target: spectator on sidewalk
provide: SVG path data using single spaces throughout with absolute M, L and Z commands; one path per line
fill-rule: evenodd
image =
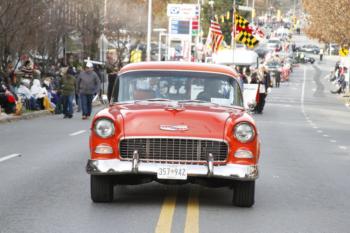
M 68 67 L 68 69 L 64 70 L 63 69 L 62 78 L 60 82 L 60 90 L 62 98 L 64 119 L 65 118 L 72 118 L 73 116 L 73 100 L 75 92 L 75 80 L 73 67 Z
M 5 72 L 5 84 L 11 88 L 11 91 L 14 91 L 15 87 L 17 83 L 17 81 L 14 68 L 12 62 L 8 62 Z
M 0 108 L 5 110 L 5 113 L 8 114 L 15 113 L 16 109 L 16 101 L 15 97 L 7 87 L 2 76 L 0 76 Z
M 21 68 L 20 66 L 20 70 L 23 74 L 23 78 L 29 79 L 31 82 L 33 78 L 34 69 L 33 71 L 32 65 L 30 61 L 31 60 L 27 60 Z
M 50 108 L 51 107 L 47 105 L 48 95 L 48 93 L 46 89 L 42 87 L 41 88 L 40 80 L 36 79 L 33 80 L 33 85 L 32 85 L 30 90 L 31 94 L 36 100 L 37 104 L 38 104 L 40 109 L 42 110 Z
M 106 70 L 108 77 L 108 84 L 107 93 L 108 101 L 112 100 L 111 99 L 113 89 L 115 81 L 117 77 L 117 65 L 116 67 L 117 62 L 114 61 L 112 56 L 110 55 L 108 56 L 107 57 Z
M 92 110 L 92 102 L 94 95 L 99 93 L 100 89 L 100 84 L 101 86 L 100 80 L 96 73 L 93 70 L 93 65 L 91 62 L 87 62 L 85 69 L 85 71 L 82 71 L 79 75 L 77 79 L 77 90 L 80 95 L 81 102 L 82 108 L 82 119 L 84 120 L 90 117 Z
M 25 104 L 26 109 L 31 110 L 40 110 L 40 108 L 36 101 L 36 100 L 32 95 L 29 89 L 30 85 L 30 82 L 31 81 L 23 79 L 25 80 L 22 80 L 18 87 L 17 92 L 18 95 L 21 100 L 21 102 Z
M 77 112 L 80 112 L 81 110 L 81 101 L 80 96 L 77 89 L 77 85 L 75 85 L 75 103 L 77 106 Z M 77 79 L 79 75 L 82 71 L 82 67 L 80 66 L 76 67 L 78 68 L 73 67 L 74 72 L 75 72 L 74 76 L 76 80 L 77 83 Z
M 323 56 L 324 52 L 322 48 L 321 48 L 319 52 L 320 57 L 320 61 L 324 60 L 323 59 Z

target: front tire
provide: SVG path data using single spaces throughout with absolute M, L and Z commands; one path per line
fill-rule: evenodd
M 113 200 L 113 189 L 114 185 L 113 184 L 110 176 L 101 176 L 91 175 L 91 198 L 93 202 L 112 202 Z
M 232 204 L 239 207 L 250 207 L 254 205 L 255 187 L 255 181 L 237 181 L 234 186 L 233 197 L 233 199 Z

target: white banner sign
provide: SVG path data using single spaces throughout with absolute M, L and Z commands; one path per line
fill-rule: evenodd
M 256 105 L 256 97 L 258 92 L 258 88 L 259 84 L 244 84 L 244 92 L 243 90 L 244 104 L 245 108 L 247 108 L 251 105 Z
M 194 18 L 199 16 L 200 14 L 200 9 L 199 5 L 195 4 L 168 4 L 167 9 L 167 16 L 169 17 L 188 18 Z

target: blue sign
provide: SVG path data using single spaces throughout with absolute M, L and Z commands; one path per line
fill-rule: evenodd
M 190 27 L 191 29 L 190 21 L 186 20 L 172 20 L 171 23 L 171 34 L 190 34 Z

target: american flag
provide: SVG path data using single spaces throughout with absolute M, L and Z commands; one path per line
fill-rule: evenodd
M 222 33 L 220 25 L 217 21 L 211 20 L 210 29 L 209 27 L 209 32 L 211 36 L 211 44 L 212 52 L 216 53 L 218 50 L 224 37 Z

